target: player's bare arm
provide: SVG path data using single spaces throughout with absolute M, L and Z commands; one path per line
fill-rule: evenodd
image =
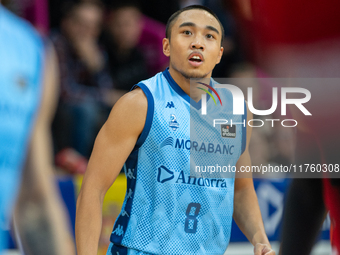
M 56 57 L 52 48 L 48 46 L 46 57 L 46 61 L 44 77 L 44 90 L 40 110 L 32 136 L 29 149 L 26 166 L 24 170 L 21 189 L 19 195 L 14 217 L 16 228 L 19 232 L 22 247 L 26 255 L 35 254 L 46 254 L 55 255 L 75 254 L 74 245 L 74 241 L 68 228 L 68 223 L 63 205 L 58 195 L 53 168 L 52 149 L 52 144 L 50 132 L 50 125 L 53 117 L 56 104 L 57 86 L 57 75 Z
M 78 255 L 97 255 L 98 244 L 102 223 L 102 206 L 104 197 L 107 191 L 114 182 L 128 157 L 135 146 L 136 142 L 144 127 L 147 111 L 147 101 L 146 97 L 141 89 L 137 88 L 123 96 L 114 106 L 108 119 L 97 136 L 94 147 L 83 182 L 82 187 L 77 202 L 76 227 L 76 242 Z
M 262 218 L 253 184 L 252 173 L 241 173 L 236 175 L 235 182 L 234 207 L 234 212 L 233 217 L 240 229 L 254 246 L 254 255 L 273 255 L 275 254 L 271 247 L 264 229 Z M 243 166 L 251 166 L 251 159 L 248 151 L 251 134 L 251 127 L 247 125 L 247 138 L 246 149 L 239 159 L 236 165 L 238 171 Z M 248 120 L 252 118 L 252 114 L 248 108 L 247 112 Z

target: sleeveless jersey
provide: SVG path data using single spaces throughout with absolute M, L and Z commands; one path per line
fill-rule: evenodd
M 42 89 L 41 85 L 43 58 L 43 43 L 41 39 L 32 27 L 27 23 L 14 15 L 0 5 L 0 254 L 5 245 L 2 229 L 8 227 L 8 222 L 21 179 L 22 168 L 24 163 L 31 131 L 34 124 L 35 115 L 38 109 Z
M 225 119 L 240 123 L 246 119 L 246 115 L 232 115 L 232 95 L 229 90 L 219 93 L 224 107 L 228 111 L 213 111 L 214 107 L 220 107 L 211 100 L 207 100 L 208 115 L 201 115 L 200 102 L 190 102 L 190 98 L 175 82 L 167 69 L 153 77 L 136 85 L 142 89 L 148 100 L 146 123 L 133 151 L 128 158 L 124 166 L 127 179 L 127 191 L 121 212 L 114 225 L 110 240 L 117 247 L 121 246 L 151 254 L 223 254 L 229 243 L 233 211 L 234 183 L 234 173 L 224 176 L 220 174 L 208 174 L 206 168 L 214 166 L 216 170 L 228 165 L 234 166 L 245 148 L 246 128 L 241 124 L 234 125 L 234 129 L 229 132 L 232 137 L 226 136 L 220 125 L 213 127 L 213 119 Z M 107 254 L 124 254 L 120 248 L 118 252 L 112 248 Z M 214 82 L 211 78 L 210 86 L 214 86 Z

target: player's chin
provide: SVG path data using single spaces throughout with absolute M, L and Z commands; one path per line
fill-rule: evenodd
M 190 78 L 205 78 L 207 74 L 207 73 L 202 70 L 201 70 L 197 68 L 196 69 L 190 68 L 192 69 L 187 70 L 187 77 Z

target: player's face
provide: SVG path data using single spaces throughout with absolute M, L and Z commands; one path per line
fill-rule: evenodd
M 170 56 L 170 68 L 179 73 L 186 78 L 199 78 L 210 77 L 213 69 L 220 61 L 223 51 L 221 43 L 222 32 L 218 21 L 209 13 L 203 10 L 194 10 L 196 9 L 182 12 L 172 26 L 170 42 L 167 38 L 163 40 L 163 47 L 165 55 Z

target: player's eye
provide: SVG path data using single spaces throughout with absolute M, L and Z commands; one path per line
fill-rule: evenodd
M 192 33 L 190 31 L 186 30 L 182 33 L 186 35 L 191 35 Z
M 215 38 L 212 34 L 208 34 L 205 36 L 209 39 L 214 39 Z

